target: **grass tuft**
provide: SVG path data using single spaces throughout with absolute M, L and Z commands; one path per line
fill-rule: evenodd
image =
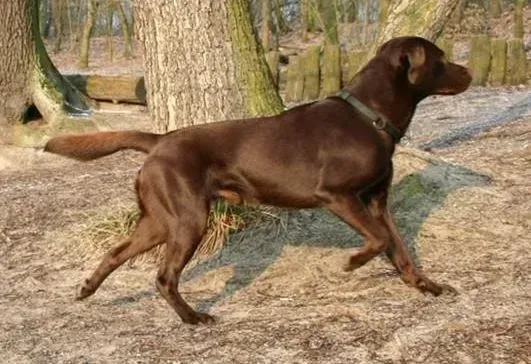
M 230 234 L 258 226 L 268 225 L 272 227 L 277 226 L 283 226 L 283 222 L 278 210 L 270 207 L 246 206 L 231 206 L 219 199 L 213 205 L 209 214 L 207 233 L 205 235 L 192 260 L 193 264 L 211 256 L 222 248 L 229 238 Z M 101 255 L 133 232 L 140 214 L 139 208 L 135 204 L 106 210 L 96 215 L 86 215 L 86 222 L 82 228 L 72 231 L 67 238 L 76 244 L 78 252 L 82 250 L 82 255 L 87 256 Z M 164 258 L 165 244 L 164 244 L 130 260 L 128 263 L 159 262 Z

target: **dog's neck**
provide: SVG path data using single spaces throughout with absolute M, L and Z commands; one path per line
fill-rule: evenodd
M 406 78 L 401 79 L 397 78 L 396 71 L 389 65 L 385 61 L 375 58 L 368 63 L 359 73 L 343 88 L 364 104 L 385 117 L 399 129 L 404 135 L 410 123 L 417 105 L 422 99 L 410 92 L 408 86 L 403 84 L 407 82 Z

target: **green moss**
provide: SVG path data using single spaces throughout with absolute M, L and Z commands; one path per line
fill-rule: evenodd
M 399 27 L 399 31 L 394 33 L 393 36 L 410 35 L 414 35 L 419 34 L 420 31 L 426 28 L 426 23 L 431 17 L 432 13 L 436 10 L 437 6 L 437 2 L 432 0 L 426 1 L 416 1 L 412 3 L 405 8 L 405 17 L 401 18 L 401 22 Z
M 515 38 L 507 41 L 507 57 L 506 72 L 505 79 L 507 84 L 514 85 L 525 84 L 527 80 L 527 61 L 523 41 L 521 38 Z
M 441 204 L 448 192 L 435 180 L 426 175 L 421 172 L 417 172 L 406 176 L 393 187 L 390 200 L 390 205 L 401 231 L 406 237 L 413 238 L 419 228 L 418 224 L 425 220 L 432 210 Z
M 231 0 L 227 3 L 228 26 L 232 48 L 235 57 L 234 61 L 237 66 L 237 80 L 243 91 L 246 110 L 250 116 L 260 116 L 273 115 L 283 111 L 284 106 L 275 86 L 274 82 L 265 59 L 264 51 L 257 40 L 253 30 L 249 13 L 247 0 Z
M 492 39 L 491 44 L 491 60 L 489 76 L 489 83 L 495 86 L 502 85 L 505 80 L 506 65 L 507 55 L 507 43 L 505 39 Z
M 325 39 L 325 43 L 331 45 L 339 45 L 338 28 L 338 24 L 336 8 L 336 2 L 330 0 L 318 1 L 318 3 L 320 20 Z
M 341 88 L 341 54 L 340 47 L 336 45 L 325 45 L 323 50 L 322 65 L 322 83 L 320 97 L 327 97 L 336 93 Z
M 303 98 L 305 100 L 313 100 L 319 98 L 320 84 L 320 46 L 312 46 L 307 48 L 306 53 L 302 57 L 302 70 L 304 75 Z
M 279 84 L 279 68 L 280 52 L 276 51 L 271 51 L 266 54 L 266 60 L 274 82 L 276 86 Z
M 287 102 L 296 101 L 301 101 L 303 96 L 304 80 L 304 75 L 302 69 L 302 62 L 300 56 L 289 56 L 289 62 L 287 70 L 286 81 L 286 87 L 285 98 Z
M 514 37 L 517 38 L 523 38 L 524 34 L 524 8 L 527 2 L 527 0 L 516 0 L 515 9 Z
M 439 48 L 444 51 L 447 60 L 451 62 L 453 61 L 453 50 L 454 44 L 452 40 L 448 39 L 439 39 L 436 43 Z
M 345 85 L 349 83 L 365 63 L 367 57 L 368 51 L 352 51 L 348 53 L 343 58 L 343 84 Z
M 37 85 L 34 87 L 40 87 L 49 97 L 50 101 L 62 106 L 63 110 L 69 113 L 79 113 L 86 114 L 91 112 L 91 107 L 95 104 L 64 79 L 51 61 L 40 36 L 39 22 L 38 19 L 39 13 L 38 0 L 30 0 L 30 9 L 32 16 L 32 33 L 34 38 L 35 70 Z
M 490 48 L 490 40 L 488 36 L 484 35 L 474 37 L 470 39 L 470 51 L 469 56 L 468 65 L 471 69 L 473 74 L 473 78 L 472 85 L 485 85 L 486 83 L 490 67 L 490 59 L 491 55 Z

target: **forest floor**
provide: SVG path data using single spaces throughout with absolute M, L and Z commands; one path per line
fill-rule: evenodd
M 3 363 L 455 363 L 529 363 L 531 322 L 531 94 L 530 88 L 476 88 L 454 97 L 433 97 L 421 103 L 402 152 L 396 156 L 398 170 L 393 192 L 393 211 L 414 255 L 432 279 L 454 285 L 460 295 L 425 296 L 403 284 L 384 259 L 378 258 L 353 273 L 342 272 L 340 267 L 353 247 L 360 246 L 361 240 L 340 221 L 324 212 L 307 210 L 286 215 L 284 225 L 273 231 L 261 228 L 236 234 L 218 254 L 187 271 L 182 290 L 186 301 L 219 317 L 214 326 L 184 326 L 153 287 L 156 268 L 149 260 L 124 266 L 110 276 L 95 295 L 82 303 L 73 300 L 76 287 L 95 267 L 104 251 L 69 239 L 70 233 L 82 230 L 89 217 L 134 203 L 133 183 L 143 155 L 126 151 L 85 165 L 35 150 L 0 145 L 0 350 Z M 104 109 L 113 128 L 149 128 L 147 113 L 135 106 L 115 106 Z M 431 151 L 409 153 L 409 146 Z
M 156 266 L 148 260 L 126 264 L 109 277 L 94 296 L 80 303 L 73 299 L 77 287 L 94 269 L 105 250 L 73 239 L 93 217 L 134 204 L 134 180 L 144 156 L 134 152 L 122 152 L 97 161 L 82 164 L 36 150 L 13 147 L 0 141 L 0 359 L 1 363 L 204 363 L 490 363 L 531 364 L 531 136 L 531 88 L 509 88 L 475 88 L 455 97 L 430 97 L 420 105 L 403 147 L 396 155 L 397 172 L 393 188 L 392 209 L 412 253 L 430 278 L 453 285 L 459 291 L 459 295 L 426 296 L 404 285 L 384 258 L 377 258 L 355 272 L 345 273 L 340 268 L 353 248 L 361 246 L 361 238 L 334 217 L 322 211 L 308 210 L 282 215 L 282 223 L 272 230 L 270 225 L 234 234 L 222 250 L 187 271 L 181 288 L 184 298 L 192 305 L 215 315 L 219 321 L 213 326 L 191 326 L 183 324 L 154 289 Z M 102 112 L 113 128 L 149 129 L 149 116 L 142 106 L 104 105 Z M 117 45 L 114 61 L 105 60 L 105 39 L 93 42 L 93 50 L 101 56 L 93 58 L 89 73 L 142 73 L 141 59 L 124 60 Z M 52 56 L 64 74 L 78 72 L 73 55 L 66 52 Z

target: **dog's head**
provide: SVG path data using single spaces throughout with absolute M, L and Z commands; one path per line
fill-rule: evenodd
M 424 97 L 431 95 L 452 95 L 460 93 L 466 90 L 472 81 L 472 77 L 470 72 L 467 68 L 448 61 L 445 57 L 444 52 L 433 43 L 423 38 L 417 37 L 397 37 L 385 43 L 378 49 L 376 57 L 385 59 L 396 71 L 398 76 L 402 81 L 407 83 L 409 89 L 419 96 Z

